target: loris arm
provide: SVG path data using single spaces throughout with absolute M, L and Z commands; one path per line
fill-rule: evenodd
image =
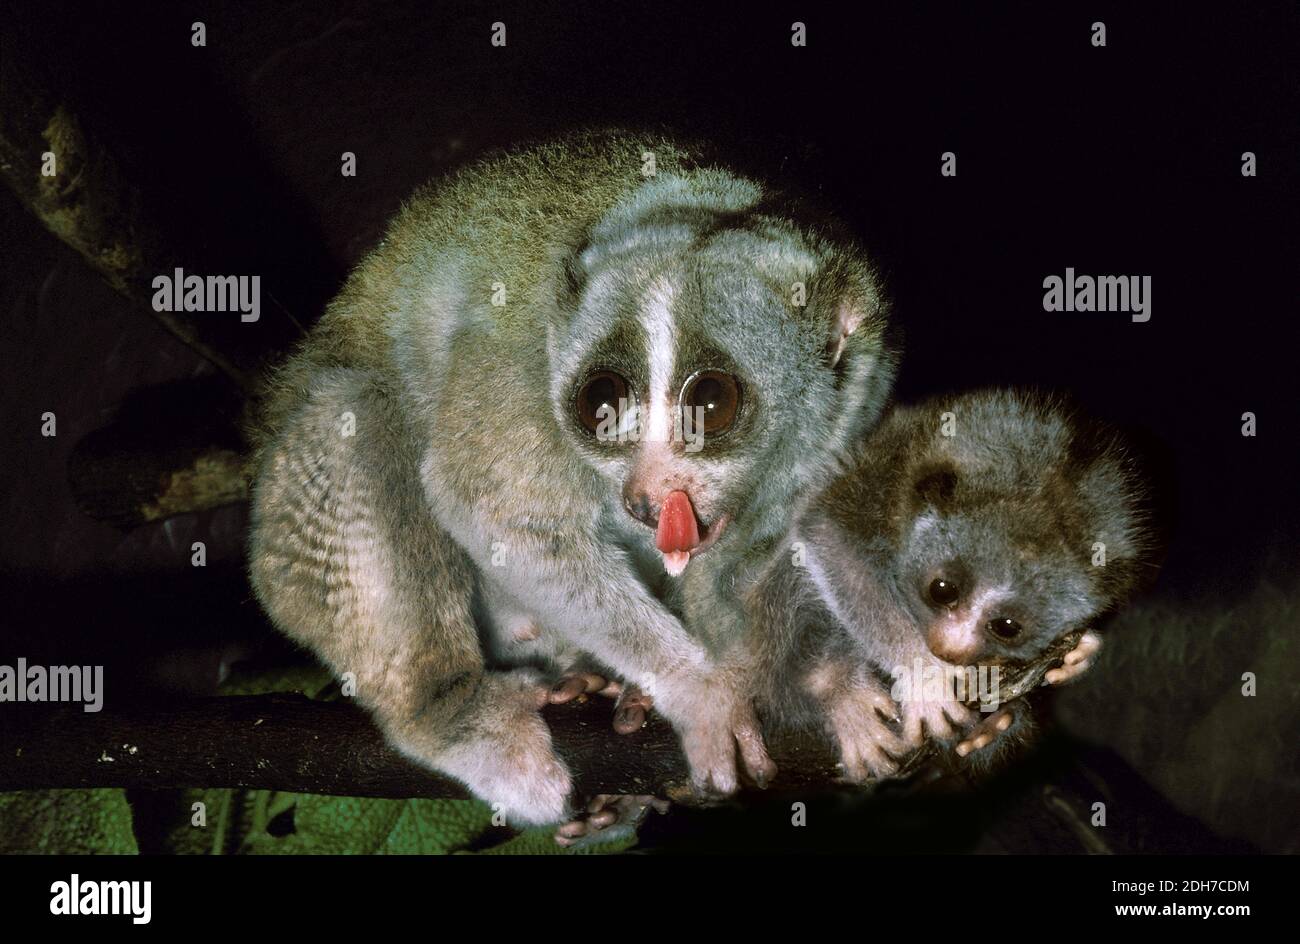
M 835 741 L 844 778 L 852 783 L 891 775 L 907 750 L 894 722 L 899 714 L 886 685 L 880 681 L 820 599 L 808 571 L 779 556 L 749 596 L 747 608 L 751 622 L 747 643 L 754 656 L 751 675 L 765 721 L 782 727 L 823 727 Z
M 749 701 L 737 680 L 736 667 L 714 657 L 644 585 L 622 555 L 594 539 L 569 542 L 561 549 L 530 534 L 496 533 L 491 539 L 506 542 L 511 549 L 512 592 L 544 625 L 551 626 L 652 697 L 655 708 L 673 724 L 681 736 L 695 785 L 700 791 L 730 793 L 737 789 L 737 749 L 752 777 L 765 780 L 764 770 L 770 767 Z
M 275 442 L 265 449 L 253 498 L 251 537 L 251 575 L 255 590 L 276 623 L 289 635 L 313 649 L 338 675 L 353 674 L 358 701 L 371 711 L 392 746 L 413 759 L 463 780 L 477 795 L 502 806 L 513 821 L 546 823 L 564 817 L 571 778 L 551 750 L 550 735 L 537 710 L 544 693 L 529 673 L 492 673 L 485 671 L 472 610 L 475 577 L 471 563 L 428 513 L 396 411 L 364 374 L 339 369 L 318 375 L 303 403 Z M 355 422 L 355 435 L 345 435 L 345 423 Z

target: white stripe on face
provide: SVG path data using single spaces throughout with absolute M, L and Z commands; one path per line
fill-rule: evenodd
M 676 345 L 675 326 L 671 308 L 676 292 L 674 287 L 665 277 L 654 281 L 647 293 L 643 309 L 643 316 L 646 333 L 649 374 L 648 411 L 645 438 L 648 442 L 668 442 L 673 430 L 672 415 L 670 409 L 671 395 L 670 388 Z

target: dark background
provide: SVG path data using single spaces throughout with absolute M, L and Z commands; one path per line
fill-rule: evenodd
M 964 799 L 886 829 L 886 848 L 1066 849 L 1019 806 L 1091 766 L 1125 787 L 1152 826 L 1134 849 L 1297 848 L 1295 744 L 1296 399 L 1297 15 L 1294 3 L 1209 6 L 990 4 L 716 5 L 637 2 L 598 4 L 310 3 L 45 4 L 4 8 L 4 22 L 146 194 L 152 212 L 224 272 L 261 274 L 264 315 L 274 301 L 309 324 L 414 185 L 490 148 L 587 124 L 663 124 L 730 143 L 742 163 L 823 194 L 865 238 L 883 264 L 907 342 L 898 392 L 903 399 L 983 385 L 1027 384 L 1071 392 L 1085 407 L 1130 431 L 1153 475 L 1169 554 L 1158 585 L 1124 617 L 1134 634 L 1060 712 L 1068 725 L 990 801 Z M 116 294 L 4 192 L 0 192 L 0 300 L 5 359 L 0 559 L 8 617 L 0 631 L 0 660 L 106 661 L 148 689 L 208 690 L 224 662 L 275 645 L 242 579 L 243 509 L 225 508 L 123 532 L 80 514 L 70 496 L 65 462 L 79 438 L 111 421 L 123 398 L 141 386 L 213 373 L 203 361 Z M 1071 266 L 1079 273 L 1152 276 L 1152 320 L 1135 325 L 1125 313 L 1044 313 L 1042 280 Z M 656 848 L 787 847 L 790 829 L 759 830 L 760 813 L 679 814 L 651 830 Z M 901 817 L 835 799 L 832 814 L 854 829 L 793 840 L 799 849 L 866 844 Z M 1268 677 L 1268 696 L 1241 708 L 1240 672 Z M 203 403 L 175 402 L 175 424 L 198 421 Z M 191 541 L 208 542 L 209 568 L 189 567 Z M 43 411 L 59 415 L 56 440 L 38 435 Z M 808 48 L 790 47 L 792 21 L 807 23 Z M 507 23 L 508 47 L 489 46 L 492 21 Z M 956 152 L 958 177 L 940 177 L 940 154 Z M 190 23 L 207 23 L 207 48 L 190 46 Z M 357 177 L 339 175 L 341 152 L 357 153 Z M 1257 154 L 1258 177 L 1241 177 L 1241 153 Z M 1090 45 L 1093 21 L 1106 22 L 1107 47 Z M 1258 415 L 1258 436 L 1240 435 L 1244 411 Z

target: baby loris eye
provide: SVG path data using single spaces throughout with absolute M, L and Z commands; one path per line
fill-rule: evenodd
M 626 379 L 612 371 L 602 370 L 591 374 L 578 391 L 574 401 L 575 412 L 583 427 L 592 433 L 607 431 L 613 435 L 622 425 L 624 414 L 632 410 L 630 386 Z
M 1022 625 L 1012 618 L 998 618 L 989 621 L 987 625 L 988 631 L 999 640 L 1006 641 L 1013 641 L 1022 634 Z
M 702 430 L 696 429 L 706 434 L 722 433 L 732 425 L 739 410 L 741 399 L 740 385 L 735 377 L 718 371 L 702 371 L 686 382 L 680 401 L 687 414 L 687 422 L 698 424 L 698 416 L 703 418 Z
M 935 578 L 928 587 L 928 595 L 931 602 L 935 605 L 941 607 L 948 607 L 955 603 L 960 596 L 960 589 L 956 583 L 944 578 Z

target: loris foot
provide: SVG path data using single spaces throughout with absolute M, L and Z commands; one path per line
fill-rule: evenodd
M 653 698 L 636 685 L 626 685 L 616 704 L 613 723 L 615 733 L 628 734 L 638 731 L 645 725 L 648 713 L 653 707 Z
M 616 697 L 622 692 L 622 686 L 616 681 L 608 678 L 601 674 L 578 667 L 573 667 L 567 671 L 552 688 L 548 696 L 548 701 L 552 704 L 564 704 L 575 700 L 584 701 L 587 695 L 596 694 L 608 697 Z
M 741 762 L 749 775 L 760 788 L 765 788 L 776 774 L 776 766 L 768 756 L 757 723 L 750 724 L 743 722 L 739 724 L 696 725 L 682 733 L 682 743 L 692 775 L 692 787 L 697 794 L 704 796 L 713 795 L 728 796 L 736 792 L 740 785 L 737 768 L 737 748 L 739 748 Z
M 899 706 L 902 716 L 903 737 L 911 749 L 920 747 L 927 736 L 942 740 L 948 740 L 958 737 L 976 718 L 976 713 L 958 700 L 914 698 L 901 701 Z
M 837 684 L 823 685 L 822 680 L 835 681 L 824 667 L 808 678 L 808 684 L 825 711 L 827 726 L 837 743 L 846 781 L 860 783 L 871 778 L 883 778 L 895 773 L 910 748 L 901 735 L 900 712 L 884 686 L 870 677 L 848 675 Z
M 560 846 L 570 847 L 585 844 L 593 840 L 610 841 L 619 837 L 622 832 L 634 830 L 645 819 L 651 809 L 660 814 L 667 813 L 670 803 L 649 795 L 599 795 L 590 802 L 584 815 L 559 827 L 554 835 L 555 840 Z
M 487 675 L 470 703 L 461 711 L 466 724 L 455 740 L 427 759 L 400 731 L 389 731 L 390 739 L 398 749 L 462 780 L 473 793 L 501 812 L 511 824 L 539 825 L 563 821 L 569 812 L 568 799 L 573 785 L 567 768 L 553 751 L 550 731 L 538 710 L 547 700 L 546 688 L 527 671 Z
M 1051 685 L 1059 685 L 1077 678 L 1087 671 L 1092 666 L 1094 659 L 1102 644 L 1102 639 L 1100 635 L 1091 630 L 1084 633 L 1077 646 L 1064 656 L 1062 667 L 1049 670 L 1044 677 L 1044 683 Z
M 682 746 L 691 770 L 692 787 L 697 795 L 730 795 L 739 788 L 738 759 L 744 770 L 759 788 L 765 788 L 777 774 L 776 764 L 768 756 L 758 720 L 749 698 L 741 693 L 741 685 L 719 673 L 714 678 L 683 689 L 670 690 L 666 700 L 663 685 L 658 695 L 660 708 L 681 734 Z
M 598 672 L 576 666 L 569 669 L 550 690 L 547 700 L 552 704 L 562 704 L 574 701 L 584 702 L 589 693 L 616 699 L 612 725 L 615 732 L 621 734 L 629 734 L 640 730 L 645 725 L 647 716 L 653 705 L 653 698 L 635 685 L 625 685 Z

